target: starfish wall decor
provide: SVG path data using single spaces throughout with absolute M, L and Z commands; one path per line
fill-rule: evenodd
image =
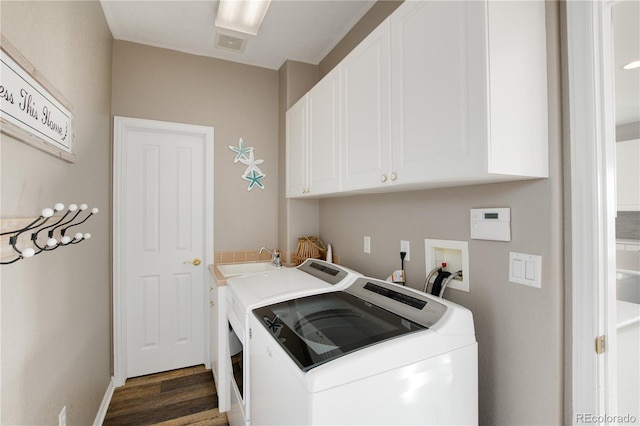
M 229 148 L 236 153 L 234 160 L 234 164 L 239 162 L 247 166 L 244 173 L 241 178 L 249 182 L 247 189 L 247 191 L 251 191 L 256 186 L 261 189 L 265 189 L 264 183 L 262 181 L 266 176 L 258 166 L 265 161 L 261 159 L 255 159 L 254 154 L 253 147 L 246 147 L 242 138 L 240 138 L 239 141 L 238 146 L 229 146 Z

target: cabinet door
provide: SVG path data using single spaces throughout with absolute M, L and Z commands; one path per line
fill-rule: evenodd
M 354 49 L 341 63 L 342 95 L 342 186 L 344 190 L 355 190 L 375 187 L 383 184 L 383 177 L 388 174 L 391 167 L 390 156 L 390 18 L 385 21 Z
M 305 95 L 287 111 L 286 116 L 286 197 L 300 197 L 306 194 L 307 188 L 307 107 L 308 95 Z
M 452 176 L 457 178 L 486 168 L 486 123 L 486 69 L 485 50 L 486 42 L 484 22 L 485 2 L 460 2 L 422 1 L 403 3 L 391 17 L 392 127 L 392 170 L 396 175 L 398 184 L 429 181 L 436 182 Z M 478 138 L 479 143 L 471 143 L 471 138 Z
M 308 174 L 309 183 L 308 188 L 309 195 L 313 195 L 340 192 L 340 156 L 339 152 L 340 128 L 339 93 L 340 89 L 339 68 L 336 68 L 322 79 L 308 94 L 309 133 Z
M 640 211 L 640 139 L 626 141 L 615 143 L 616 151 L 616 159 L 617 211 Z

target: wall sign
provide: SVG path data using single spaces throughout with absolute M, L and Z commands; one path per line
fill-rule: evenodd
M 65 106 L 64 99 L 47 81 L 40 77 L 33 66 L 3 37 L 0 53 L 0 123 L 2 132 L 12 136 L 38 148 L 70 161 L 75 160 L 72 151 L 73 129 L 73 116 L 69 107 Z

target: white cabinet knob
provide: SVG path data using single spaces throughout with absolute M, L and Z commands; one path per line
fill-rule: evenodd
M 381 182 L 383 182 L 383 183 L 387 181 L 387 179 L 388 179 L 386 175 L 382 175 L 381 178 Z
M 394 173 L 391 173 L 391 180 L 394 181 L 397 179 L 397 175 L 394 171 Z

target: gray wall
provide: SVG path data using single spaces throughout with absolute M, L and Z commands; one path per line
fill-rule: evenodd
M 447 298 L 473 310 L 479 350 L 480 423 L 485 425 L 504 424 L 563 424 L 563 189 L 559 19 L 558 2 L 547 2 L 550 178 L 541 180 L 389 194 L 365 195 L 320 200 L 320 237 L 324 242 L 332 244 L 343 264 L 371 276 L 385 278 L 400 265 L 399 251 L 400 239 L 411 242 L 411 261 L 405 263 L 410 287 L 422 288 L 425 280 L 424 238 L 432 238 L 469 241 L 471 293 L 449 290 Z M 479 207 L 511 207 L 512 242 L 469 240 L 469 209 Z M 541 255 L 543 268 L 542 289 L 536 289 L 508 283 L 508 259 L 509 251 Z M 371 236 L 371 254 L 363 254 L 363 235 Z M 367 14 L 359 24 L 366 25 Z
M 112 115 L 203 125 L 214 127 L 214 189 L 215 193 L 214 216 L 214 250 L 250 250 L 266 245 L 275 246 L 277 241 L 278 147 L 278 78 L 276 71 L 122 41 L 114 41 L 113 54 L 113 80 Z M 247 181 L 240 178 L 245 169 L 240 163 L 233 164 L 234 154 L 227 146 L 237 146 L 241 136 L 246 146 L 253 146 L 256 158 L 265 160 L 260 167 L 266 176 L 264 190 L 257 188 L 247 192 Z
M 111 37 L 99 2 L 3 2 L 1 6 L 1 32 L 73 106 L 76 163 L 70 164 L 1 133 L 1 217 L 36 217 L 42 209 L 55 203 L 84 203 L 100 208 L 100 213 L 83 225 L 81 231 L 91 233 L 94 238 L 78 245 L 63 248 L 1 267 L 1 425 L 58 425 L 58 413 L 66 405 L 68 424 L 92 424 L 110 380 L 110 157 Z

